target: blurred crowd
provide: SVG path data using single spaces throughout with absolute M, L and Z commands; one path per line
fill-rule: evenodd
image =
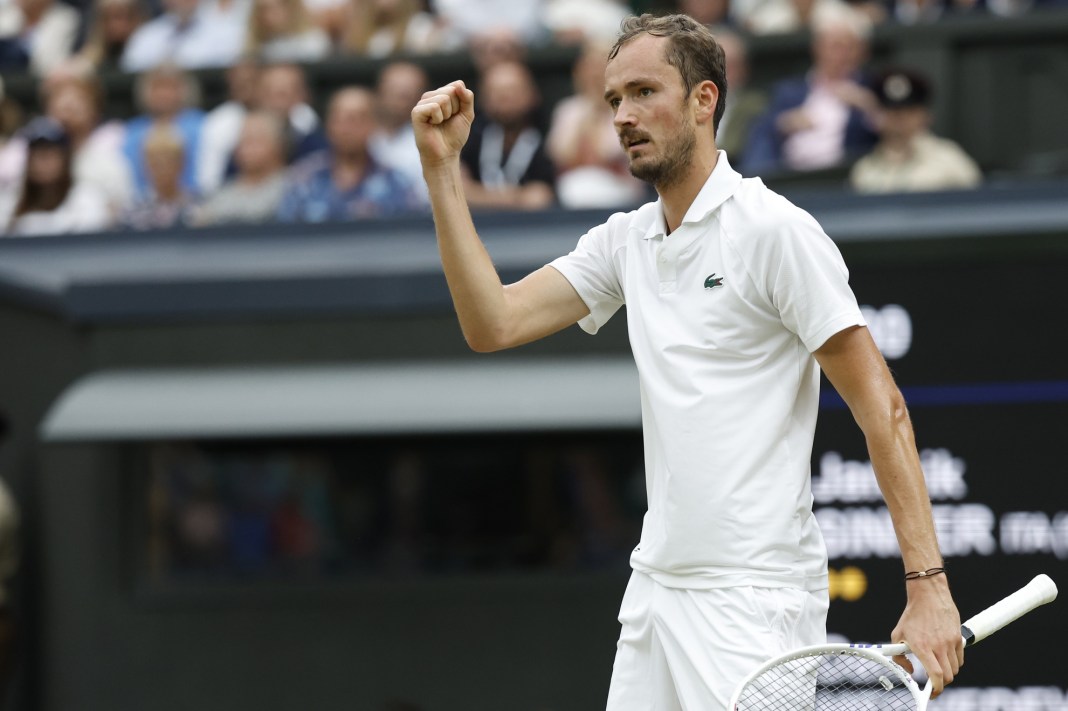
M 1068 0 L 534 0 L 72 0 L 0 0 L 0 76 L 34 75 L 39 91 L 37 106 L 22 106 L 0 88 L 0 234 L 37 235 L 129 228 L 138 230 L 265 221 L 316 222 L 425 213 L 429 209 L 409 120 L 411 109 L 431 83 L 425 68 L 442 53 L 468 52 L 477 71 L 478 121 L 462 157 L 467 195 L 474 209 L 612 208 L 633 206 L 651 197 L 650 189 L 630 176 L 602 96 L 605 59 L 622 17 L 636 11 L 682 11 L 714 27 L 728 56 L 729 94 L 718 142 L 741 172 L 754 176 L 852 165 L 849 182 L 862 192 L 968 188 L 982 180 L 978 167 L 957 144 L 930 132 L 932 83 L 913 68 L 869 67 L 872 31 L 880 23 L 922 23 L 965 12 L 1011 15 Z M 767 88 L 749 87 L 747 45 L 749 37 L 810 29 L 812 66 L 802 74 Z M 337 55 L 383 59 L 375 86 L 343 86 L 327 96 L 312 96 L 306 73 L 309 65 Z M 547 106 L 527 58 L 530 48 L 549 45 L 577 46 L 572 95 Z M 104 79 L 117 73 L 134 74 L 137 115 L 122 119 L 110 116 Z M 228 96 L 218 105 L 204 106 L 196 76 L 204 69 L 225 70 Z
M 296 451 L 261 446 L 216 448 L 197 445 L 160 445 L 154 448 L 146 497 L 147 579 L 163 587 L 190 581 L 336 579 L 371 575 L 396 578 L 516 571 L 612 570 L 626 564 L 646 508 L 640 443 L 633 438 L 598 438 L 587 444 L 531 442 L 480 437 L 444 444 L 323 444 Z

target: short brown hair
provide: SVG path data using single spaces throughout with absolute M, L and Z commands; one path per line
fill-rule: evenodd
M 713 118 L 713 131 L 717 130 L 725 109 L 727 92 L 726 65 L 724 52 L 709 29 L 686 15 L 677 14 L 660 16 L 647 13 L 639 16 L 628 17 L 622 22 L 620 34 L 609 55 L 609 60 L 614 59 L 623 45 L 641 34 L 668 38 L 669 43 L 665 53 L 665 60 L 679 71 L 687 95 L 701 82 L 711 80 L 717 87 L 719 96 Z

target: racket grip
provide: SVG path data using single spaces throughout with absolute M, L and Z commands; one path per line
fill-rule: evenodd
M 966 647 L 979 642 L 1025 614 L 1042 605 L 1053 601 L 1057 596 L 1058 590 L 1056 585 L 1046 574 L 1040 574 L 1024 587 L 965 621 L 962 625 L 961 631 Z

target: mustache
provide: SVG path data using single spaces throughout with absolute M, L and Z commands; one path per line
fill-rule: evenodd
M 651 141 L 650 135 L 644 132 L 635 130 L 627 130 L 619 133 L 619 141 L 621 146 L 625 148 L 630 144 L 637 141 Z

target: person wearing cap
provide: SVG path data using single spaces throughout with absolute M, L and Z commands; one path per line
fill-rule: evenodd
M 982 176 L 978 166 L 956 142 L 934 135 L 930 130 L 931 118 L 929 107 L 931 91 L 929 82 L 919 73 L 905 69 L 892 69 L 881 73 L 876 77 L 873 88 L 879 104 L 876 121 L 880 138 L 874 149 L 855 164 L 850 173 L 850 183 L 857 192 L 874 193 L 924 191 L 972 188 L 981 182 Z
M 109 221 L 106 197 L 93 186 L 84 182 L 75 182 L 72 173 L 72 149 L 70 139 L 60 124 L 54 119 L 43 117 L 31 121 L 21 133 L 28 147 L 25 170 L 20 191 L 0 198 L 0 229 L 7 235 L 38 235 L 93 231 L 107 228 Z

